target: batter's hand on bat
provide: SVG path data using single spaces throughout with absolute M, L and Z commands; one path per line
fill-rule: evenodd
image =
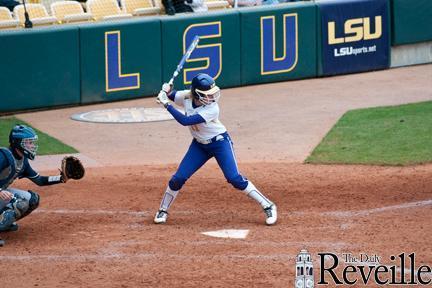
M 164 83 L 162 86 L 162 91 L 166 92 L 167 95 L 169 95 L 172 90 L 173 87 L 174 86 L 168 83 Z
M 158 95 L 156 101 L 158 102 L 156 103 L 162 104 L 165 108 L 169 104 L 169 100 L 166 92 L 162 90 L 161 90 Z
M 6 202 L 10 201 L 13 197 L 13 194 L 7 191 L 3 190 L 1 190 L 0 193 L 0 199 Z

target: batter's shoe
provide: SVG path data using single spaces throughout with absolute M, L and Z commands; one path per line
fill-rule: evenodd
M 264 209 L 264 211 L 267 217 L 266 222 L 267 225 L 274 225 L 277 221 L 277 208 L 275 204 L 272 204 L 272 205 Z
M 162 224 L 166 223 L 168 215 L 168 212 L 163 210 L 159 210 L 156 214 L 154 219 L 154 223 L 157 224 Z
M 5 245 L 5 241 L 1 239 L 0 240 L 0 247 L 4 246 Z

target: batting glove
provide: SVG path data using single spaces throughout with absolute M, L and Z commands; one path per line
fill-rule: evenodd
M 161 90 L 158 95 L 156 100 L 157 102 L 157 103 L 161 104 L 166 108 L 169 104 L 169 100 L 166 92 L 162 90 Z
M 166 92 L 167 95 L 170 94 L 171 90 L 172 92 L 173 85 L 171 85 L 168 83 L 164 83 L 162 86 L 162 91 Z

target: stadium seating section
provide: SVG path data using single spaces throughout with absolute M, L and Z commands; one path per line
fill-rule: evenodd
M 97 21 L 107 21 L 131 18 L 135 16 L 144 16 L 165 15 L 165 10 L 161 0 L 88 0 L 84 2 L 56 0 L 30 0 L 26 5 L 28 15 L 34 26 L 75 23 Z M 24 27 L 25 19 L 24 10 L 24 5 L 22 4 L 15 7 L 13 14 L 5 7 L 0 7 L 0 29 L 18 29 Z M 232 8 L 227 0 L 204 0 L 209 10 Z M 44 1 L 39 4 L 34 2 Z
M 42 4 L 34 3 L 30 3 L 26 5 L 26 6 L 29 16 L 31 20 L 35 26 L 40 25 L 52 25 L 58 23 L 58 19 L 53 16 L 50 16 L 47 11 L 44 5 Z M 21 4 L 14 8 L 13 14 L 14 14 L 16 19 L 17 19 L 23 26 L 25 21 L 24 10 L 24 6 L 25 5 Z
M 51 3 L 51 12 L 54 17 L 56 17 L 59 23 L 66 23 L 85 22 L 93 20 L 93 14 L 84 12 L 83 6 L 79 2 L 71 1 L 59 1 Z
M 17 28 L 20 24 L 19 20 L 17 20 L 13 18 L 11 13 L 8 8 L 4 7 L 0 7 L 0 29 L 15 28 Z

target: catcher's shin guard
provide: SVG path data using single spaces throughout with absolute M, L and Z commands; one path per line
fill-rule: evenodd
M 30 191 L 28 191 L 29 195 L 29 197 L 24 196 L 20 195 L 15 195 L 14 197 L 6 207 L 5 211 L 9 210 L 14 212 L 14 222 L 27 216 L 28 215 L 38 207 L 40 198 L 38 194 L 34 192 Z
M 40 197 L 39 194 L 38 194 L 34 192 L 29 190 L 28 192 L 32 195 L 31 196 L 28 202 L 28 207 L 27 211 L 24 212 L 21 217 L 22 218 L 28 215 L 33 211 L 39 206 Z

